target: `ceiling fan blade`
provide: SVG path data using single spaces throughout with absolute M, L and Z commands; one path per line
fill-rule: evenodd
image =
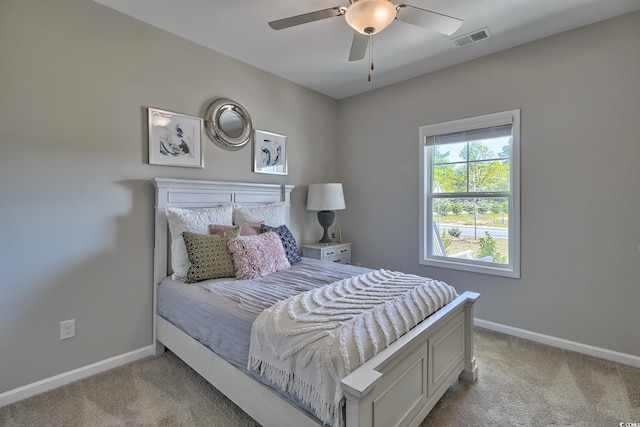
M 354 35 L 352 43 L 349 57 L 348 61 L 357 61 L 363 59 L 367 50 L 368 43 L 370 35 L 365 35 L 358 32 L 354 30 Z
M 446 35 L 450 35 L 457 31 L 460 28 L 464 21 L 460 19 L 452 17 L 435 12 L 404 4 L 399 4 L 398 7 L 397 19 L 401 21 L 426 28 Z
M 343 15 L 346 9 L 343 7 L 335 7 L 290 17 L 274 21 L 269 22 L 269 26 L 275 30 L 279 30 L 319 20 Z

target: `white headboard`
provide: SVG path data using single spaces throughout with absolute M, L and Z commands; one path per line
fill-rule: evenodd
M 170 243 L 166 213 L 166 208 L 195 208 L 210 207 L 234 203 L 248 205 L 265 204 L 284 201 L 290 208 L 290 194 L 294 186 L 290 185 L 192 180 L 164 178 L 157 178 L 153 180 L 156 190 L 155 220 L 154 271 L 154 289 L 171 271 L 169 263 Z M 289 209 L 286 209 L 286 223 L 289 224 Z

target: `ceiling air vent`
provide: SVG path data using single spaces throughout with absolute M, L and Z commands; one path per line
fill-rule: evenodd
M 457 46 L 463 46 L 483 40 L 492 37 L 491 33 L 487 27 L 484 28 L 462 36 L 452 39 Z

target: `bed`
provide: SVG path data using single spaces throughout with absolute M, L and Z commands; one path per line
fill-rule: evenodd
M 424 320 L 342 379 L 340 385 L 345 401 L 344 424 L 348 427 L 363 427 L 418 426 L 456 378 L 471 382 L 477 380 L 477 368 L 473 347 L 473 306 L 480 294 L 465 292 Z M 285 207 L 289 205 L 292 185 L 265 184 L 157 178 L 153 180 L 156 189 L 154 267 L 154 307 L 153 330 L 155 351 L 158 355 L 168 348 L 264 427 L 316 427 L 324 424 L 307 409 L 286 397 L 286 393 L 276 390 L 212 351 L 200 339 L 196 339 L 158 313 L 158 299 L 160 285 L 171 275 L 170 236 L 168 228 L 167 208 L 195 209 L 234 204 L 249 206 L 284 202 Z M 290 222 L 287 208 L 285 222 Z

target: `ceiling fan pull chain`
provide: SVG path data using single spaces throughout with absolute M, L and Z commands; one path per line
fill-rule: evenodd
M 373 38 L 371 34 L 369 37 L 369 45 L 370 67 L 370 71 L 368 75 L 368 80 L 370 83 L 371 79 L 371 75 L 373 70 L 374 70 L 373 55 Z

